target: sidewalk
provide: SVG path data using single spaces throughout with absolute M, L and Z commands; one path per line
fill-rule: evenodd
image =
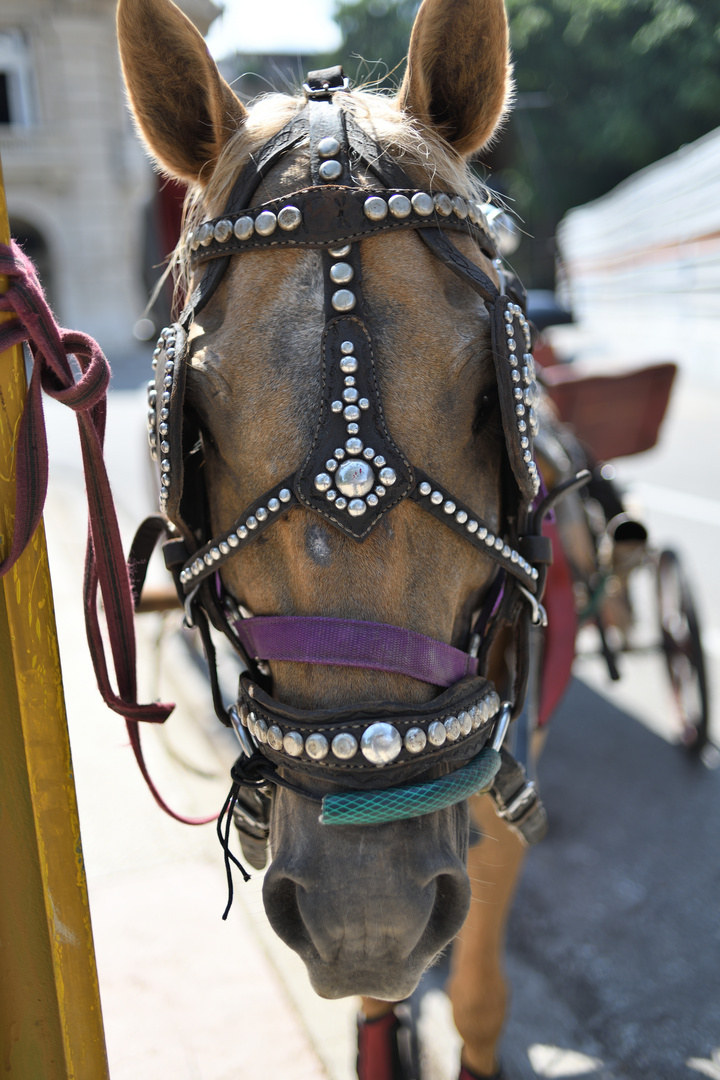
M 312 992 L 301 961 L 272 934 L 262 910 L 260 873 L 245 887 L 236 873 L 234 906 L 226 923 L 221 920 L 227 893 L 221 850 L 212 825 L 194 828 L 175 823 L 156 806 L 137 769 L 122 721 L 105 707 L 97 691 L 86 643 L 81 597 L 86 511 L 73 418 L 69 411 L 46 401 L 51 455 L 50 493 L 45 516 L 73 758 L 111 1076 L 112 1080 L 216 1080 L 269 1077 L 303 1080 L 350 1080 L 354 1075 L 354 1001 L 323 1002 Z M 143 729 L 144 746 L 151 773 L 171 806 L 184 814 L 202 815 L 218 811 L 227 793 L 234 744 L 207 737 L 221 727 L 211 715 L 210 692 L 171 627 L 163 628 L 163 617 L 151 615 L 136 620 L 144 695 L 177 701 L 177 709 L 164 728 Z M 146 493 L 142 399 L 134 394 L 112 394 L 108 432 L 108 458 L 126 545 L 130 530 L 151 507 Z M 161 673 L 155 670 L 157 638 L 163 634 Z

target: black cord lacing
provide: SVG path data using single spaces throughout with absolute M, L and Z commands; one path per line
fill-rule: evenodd
M 224 855 L 224 861 L 228 886 L 228 902 L 221 919 L 226 920 L 232 905 L 234 894 L 232 871 L 232 863 L 239 869 L 246 883 L 251 877 L 242 864 L 230 850 L 230 831 L 235 807 L 242 787 L 261 787 L 269 783 L 274 783 L 315 802 L 322 803 L 322 796 L 307 791 L 280 776 L 274 766 L 257 751 L 250 758 L 243 753 L 235 762 L 231 769 L 231 776 L 233 783 L 217 820 L 216 830 Z

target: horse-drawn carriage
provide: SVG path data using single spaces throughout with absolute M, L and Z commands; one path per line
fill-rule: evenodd
M 363 996 L 359 1073 L 364 1080 L 398 1075 L 396 1003 L 411 994 L 424 970 L 460 932 L 450 990 L 463 1046 L 462 1077 L 495 1077 L 506 994 L 500 954 L 505 920 L 526 845 L 543 837 L 543 806 L 527 771 L 572 659 L 576 603 L 605 636 L 611 586 L 647 556 L 643 537 L 621 511 L 603 519 L 579 490 L 590 481 L 593 503 L 610 503 L 608 480 L 585 469 L 577 442 L 550 418 L 544 432 L 524 291 L 496 250 L 491 202 L 466 162 L 491 136 L 507 105 L 509 82 L 507 27 L 502 3 L 424 0 L 414 28 L 407 73 L 396 102 L 351 88 L 339 68 L 311 73 L 299 97 L 274 95 L 246 110 L 219 75 L 195 29 L 168 0 L 120 0 L 119 35 L 126 83 L 139 126 L 158 164 L 192 188 L 184 232 L 174 257 L 185 307 L 158 340 L 149 395 L 149 437 L 158 468 L 161 514 L 145 522 L 130 553 L 130 582 L 120 570 L 106 503 L 94 492 L 87 603 L 91 645 L 102 693 L 127 722 L 141 769 L 138 721 L 166 719 L 168 707 L 138 705 L 131 671 L 130 593 L 139 605 L 148 557 L 159 538 L 187 620 L 203 638 L 217 717 L 237 734 L 241 750 L 218 829 L 231 868 L 230 831 L 234 819 L 251 862 L 262 863 L 270 840 L 263 899 L 272 928 L 303 958 L 315 988 L 326 997 Z M 687 599 L 671 556 L 658 560 L 665 648 L 698 746 L 705 734 L 707 713 L 692 715 L 684 693 L 693 679 L 703 708 L 702 662 Z M 229 704 L 216 672 L 213 633 L 227 640 L 238 658 L 239 685 Z M 98 572 L 120 692 L 110 686 L 97 623 Z M 524 716 L 530 738 L 512 754 L 505 736 Z M 500 856 L 490 872 L 482 863 L 489 836 Z M 561 384 L 544 375 L 551 398 Z M 539 636 L 550 610 L 549 636 Z

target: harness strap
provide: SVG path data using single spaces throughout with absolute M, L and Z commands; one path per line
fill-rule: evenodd
M 476 675 L 478 667 L 477 659 L 454 647 L 413 631 L 390 625 L 363 621 L 319 617 L 267 616 L 239 620 L 234 623 L 235 630 L 247 652 L 257 660 L 289 661 L 313 664 L 357 667 L 405 675 L 436 686 L 448 687 L 468 675 Z

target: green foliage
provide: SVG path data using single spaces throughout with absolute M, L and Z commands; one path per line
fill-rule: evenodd
M 537 283 L 549 284 L 552 271 L 552 237 L 558 220 L 568 208 L 600 196 L 632 173 L 720 125 L 720 0 L 507 0 L 518 96 L 516 110 L 496 151 L 482 157 L 492 169 L 492 179 L 512 201 L 530 233 L 539 239 L 535 249 L 545 252 L 523 267 Z M 385 78 L 385 85 L 398 86 L 417 4 L 415 0 L 341 0 L 335 16 L 343 35 L 342 45 L 330 62 L 342 62 L 356 82 Z M 360 56 L 366 64 L 348 62 Z
M 553 218 L 570 207 L 599 196 L 632 173 L 720 125 L 720 0 L 697 0 L 693 3 L 661 0 L 508 0 L 518 93 L 518 109 L 512 129 L 515 137 L 514 173 L 526 183 L 515 192 L 509 176 L 509 194 L 518 196 L 518 210 L 532 220 L 542 213 L 540 203 L 551 202 Z M 537 177 L 537 147 L 544 158 L 550 185 Z M 524 108 L 540 92 L 547 95 L 544 108 Z

